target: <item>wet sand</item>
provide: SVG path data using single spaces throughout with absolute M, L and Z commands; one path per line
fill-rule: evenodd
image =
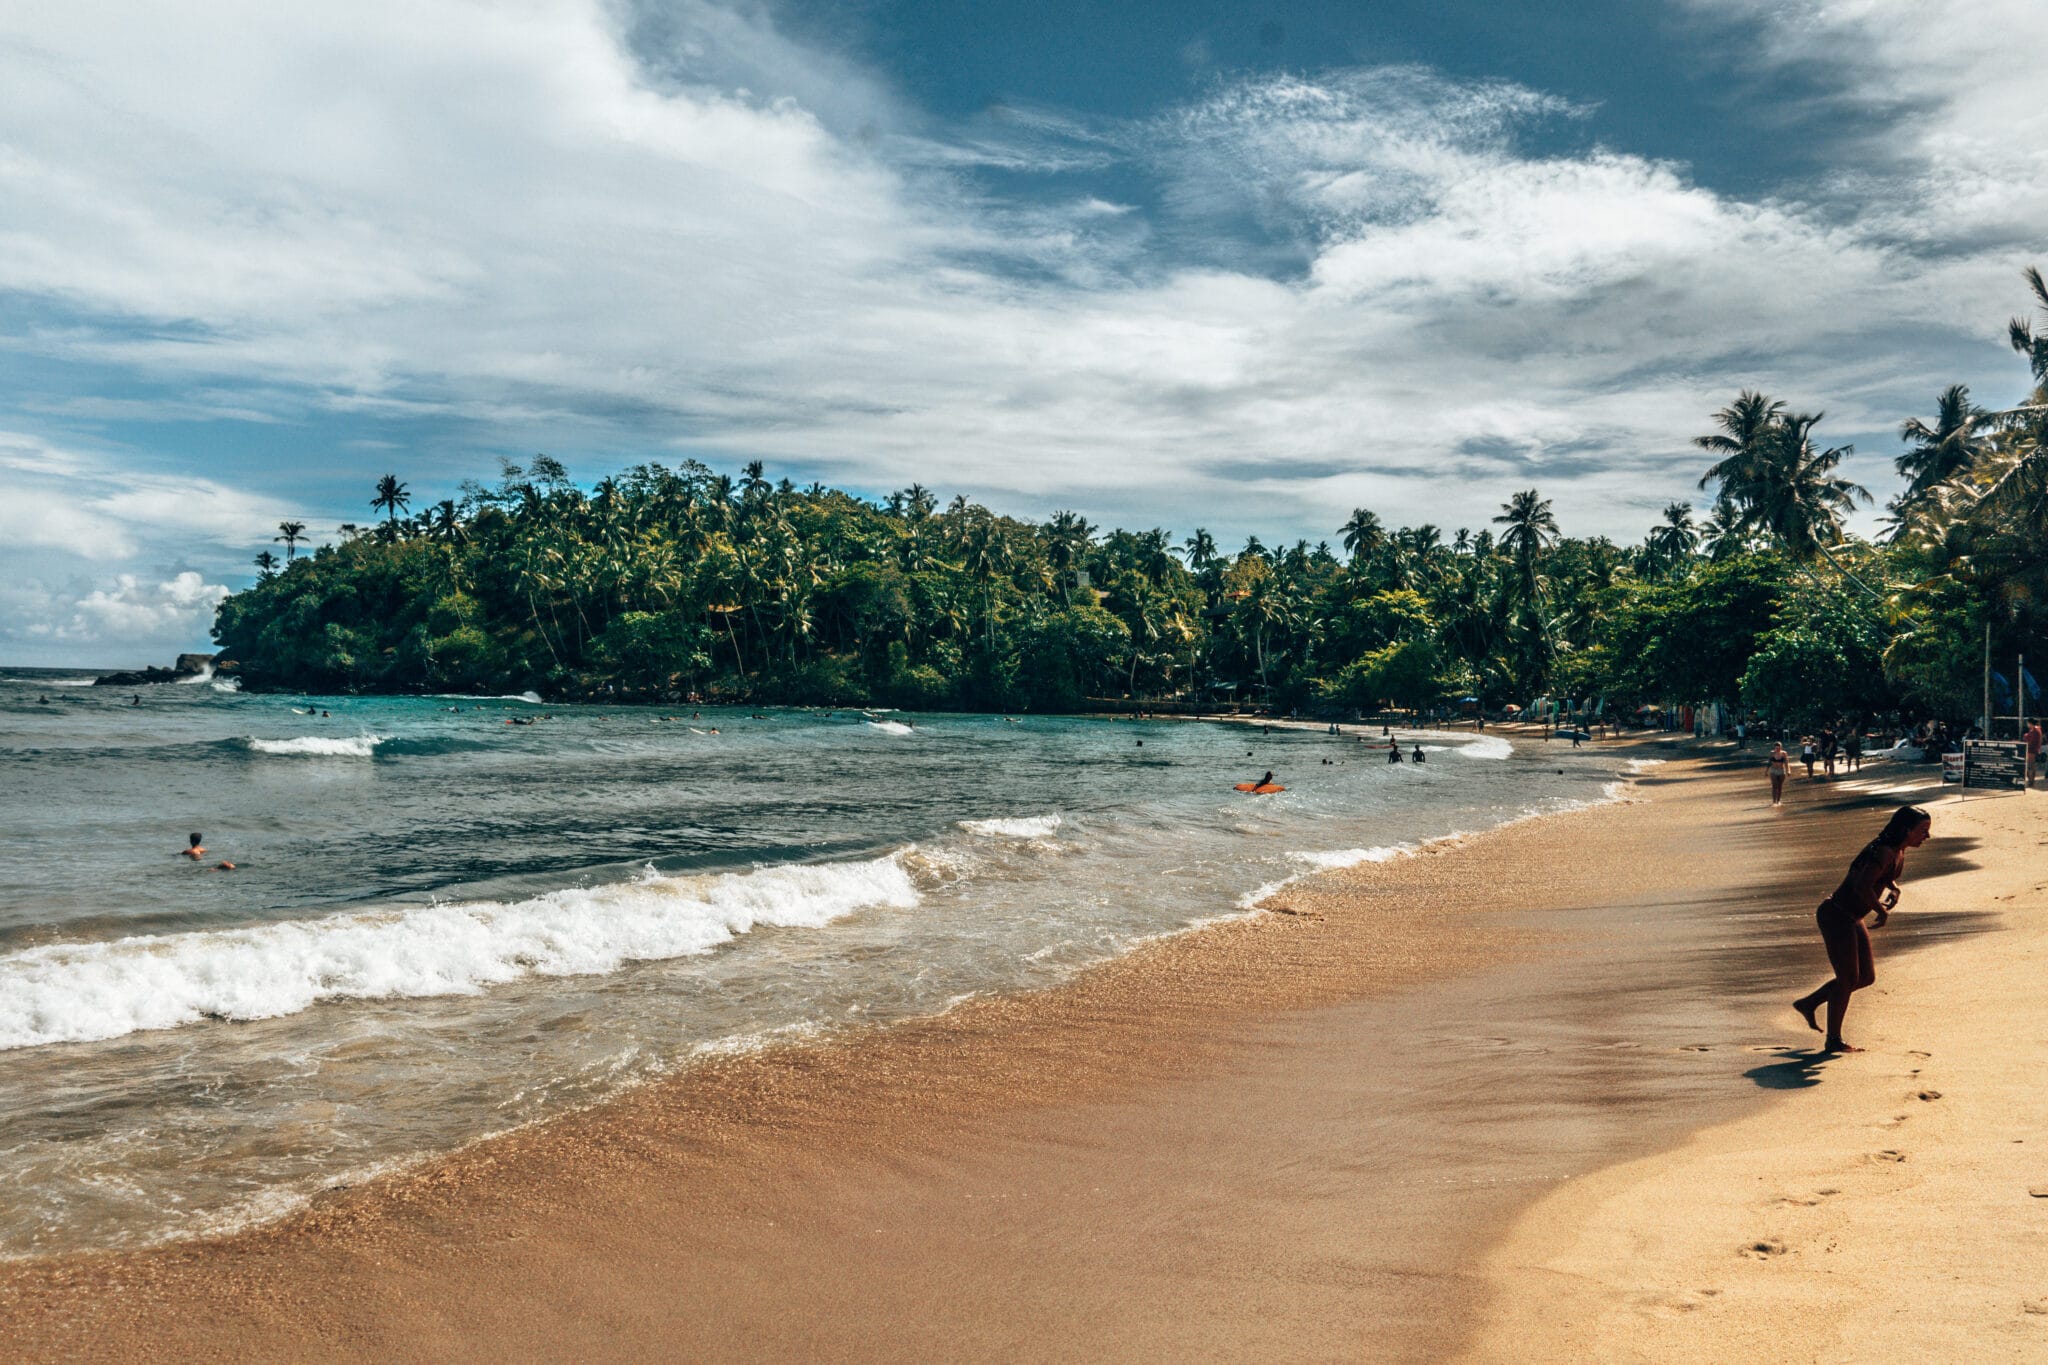
M 324 1200 L 287 1220 L 218 1241 L 0 1266 L 0 1356 L 34 1359 L 162 1359 L 224 1354 L 301 1360 L 1220 1357 L 1442 1359 L 1484 1328 L 1484 1254 L 1528 1205 L 1572 1177 L 1680 1142 L 1689 1131 L 1761 1102 L 1750 1048 L 1780 1041 L 1764 1019 L 1779 995 L 1817 970 L 1809 912 L 1883 799 L 1830 794 L 1771 813 L 1756 772 L 1683 761 L 1652 770 L 1636 801 L 1540 820 L 1288 888 L 1275 913 L 1164 941 L 1050 992 L 973 1001 L 945 1015 L 826 1046 L 791 1046 L 706 1066 L 595 1109 L 497 1139 Z M 1965 921 L 1926 914 L 1891 944 L 1937 937 Z

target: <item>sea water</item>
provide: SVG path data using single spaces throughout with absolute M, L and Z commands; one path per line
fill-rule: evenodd
M 370 698 L 247 695 L 218 680 L 131 690 L 90 687 L 84 674 L 0 669 L 0 792 L 8 852 L 0 867 L 0 1257 L 219 1232 L 287 1211 L 321 1188 L 591 1102 L 704 1056 L 928 1015 L 979 992 L 1047 987 L 1149 939 L 1242 913 L 1293 876 L 1402 853 L 1430 840 L 1611 796 L 1626 761 L 1557 744 L 1461 732 L 1421 736 L 1428 763 L 1389 765 L 1377 729 L 1338 733 L 1203 722 L 547 704 L 530 697 Z M 1230 789 L 1270 769 L 1289 790 L 1257 798 Z M 205 836 L 206 860 L 178 857 L 191 831 Z

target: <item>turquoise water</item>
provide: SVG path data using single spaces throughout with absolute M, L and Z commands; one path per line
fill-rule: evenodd
M 1423 736 L 1430 763 L 1393 766 L 1358 736 L 1190 722 L 553 706 L 522 699 L 256 697 L 209 682 L 120 691 L 79 686 L 82 675 L 0 669 L 0 768 L 14 853 L 0 872 L 0 1256 L 141 1242 L 220 1229 L 286 1210 L 321 1186 L 588 1102 L 705 1054 L 931 1013 L 975 992 L 1044 986 L 1151 937 L 1235 913 L 1286 878 L 1607 795 L 1621 760 L 1470 735 Z M 1251 799 L 1229 789 L 1272 768 L 1289 792 Z M 204 863 L 176 856 L 193 830 L 205 835 Z

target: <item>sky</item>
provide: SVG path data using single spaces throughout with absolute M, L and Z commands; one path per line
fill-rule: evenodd
M 2038 0 L 1397 0 L 1250 5 L 1191 0 L 378 0 L 164 4 L 28 0 L 0 9 L 0 664 L 127 666 L 206 646 L 213 605 L 249 582 L 280 521 L 367 521 L 376 477 L 396 472 L 422 505 L 542 450 L 586 483 L 645 460 L 744 463 L 877 496 L 915 481 L 1027 518 L 1070 507 L 1102 526 L 1207 528 L 1224 544 L 1327 539 L 1361 505 L 1389 523 L 1481 528 L 1516 489 L 1539 488 L 1568 532 L 1636 541 L 1673 499 L 1705 505 L 1692 438 L 1745 386 L 1827 415 L 1819 431 L 1883 502 L 1900 423 L 1957 381 L 1990 405 L 2015 401 L 2028 378 L 2003 331 L 2028 302 L 2019 271 L 2048 255 L 2048 108 L 2037 92 L 2048 11 Z

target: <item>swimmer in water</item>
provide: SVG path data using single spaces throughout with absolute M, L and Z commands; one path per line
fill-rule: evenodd
M 1418 741 L 1414 746 L 1413 751 L 1410 761 L 1414 763 L 1422 763 L 1426 761 L 1423 750 Z
M 180 856 L 184 856 L 196 862 L 204 856 L 207 851 L 203 845 L 201 833 L 195 832 L 189 835 L 188 847 L 180 851 Z

